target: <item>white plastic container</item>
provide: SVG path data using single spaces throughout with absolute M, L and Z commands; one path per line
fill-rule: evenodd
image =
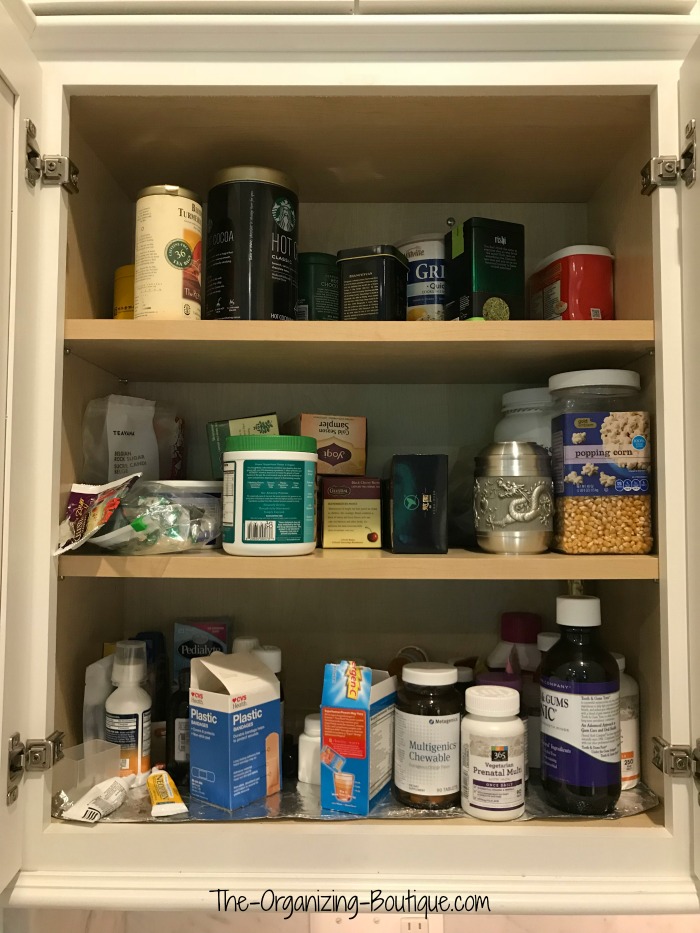
M 270 436 L 248 435 L 227 438 L 223 460 L 223 549 L 229 554 L 241 556 L 287 556 L 311 554 L 316 548 L 315 495 L 316 466 L 318 461 L 316 439 L 304 436 Z
M 151 767 L 151 697 L 143 686 L 147 678 L 146 643 L 142 641 L 129 640 L 117 642 L 112 671 L 112 682 L 117 688 L 105 701 L 106 740 L 120 746 L 121 752 L 119 777 L 136 774 L 137 783 L 144 783 Z
M 494 442 L 526 441 L 538 444 L 551 453 L 551 432 L 552 402 L 550 393 L 547 387 L 511 391 L 502 396 L 502 409 L 504 417 L 497 423 L 494 433 Z
M 254 649 L 260 647 L 259 639 L 255 636 L 249 635 L 239 635 L 234 638 L 232 644 L 232 653 L 243 653 L 250 652 Z
M 506 821 L 516 819 L 524 814 L 525 786 L 524 752 L 527 739 L 525 725 L 519 717 L 520 696 L 516 690 L 506 687 L 484 685 L 468 688 L 465 697 L 467 715 L 463 718 L 461 728 L 462 768 L 461 799 L 462 807 L 470 816 L 489 821 Z
M 310 714 L 305 717 L 304 726 L 304 732 L 299 736 L 298 755 L 298 780 L 303 783 L 315 785 L 320 785 L 320 760 L 321 738 L 321 721 L 320 714 Z
M 626 660 L 623 654 L 615 652 L 611 652 L 618 664 L 620 672 L 620 718 L 622 791 L 630 789 L 639 784 L 640 774 L 640 733 L 639 710 L 639 685 L 629 674 L 625 673 Z
M 109 655 L 91 664 L 86 668 L 83 713 L 83 742 L 95 740 L 105 740 L 105 704 L 107 699 L 115 689 L 112 683 L 112 671 L 114 656 Z

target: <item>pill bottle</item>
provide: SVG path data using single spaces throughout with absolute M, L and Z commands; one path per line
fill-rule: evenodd
M 599 631 L 601 624 L 600 600 L 593 596 L 557 597 L 557 623 L 561 630 L 561 638 L 543 657 L 540 678 L 541 700 L 541 778 L 546 797 L 552 805 L 564 811 L 580 815 L 600 815 L 612 812 L 621 792 L 619 702 L 620 681 L 618 663 L 600 642 Z
M 515 690 L 520 698 L 520 702 L 518 714 L 523 723 L 526 739 L 523 752 L 524 756 L 524 778 L 527 783 L 529 779 L 529 744 L 527 740 L 529 733 L 529 717 L 523 695 L 523 683 L 521 675 L 510 672 L 496 671 L 483 671 L 476 674 L 475 684 L 479 686 L 495 686 L 504 687 Z
M 189 785 L 190 741 L 189 696 L 191 673 L 189 668 L 184 668 L 178 672 L 178 688 L 170 697 L 168 707 L 166 741 L 166 754 L 167 770 L 177 785 Z
M 311 554 L 316 548 L 315 509 L 315 482 L 318 457 L 316 439 L 303 436 L 245 435 L 227 438 L 223 461 L 223 550 L 230 554 L 244 556 L 274 556 Z
M 321 737 L 321 726 L 320 713 L 306 715 L 304 722 L 304 732 L 299 736 L 298 755 L 298 780 L 303 783 L 316 785 L 320 785 L 320 759 Z
M 401 803 L 419 809 L 441 809 L 460 804 L 460 735 L 461 697 L 456 687 L 458 670 L 452 665 L 434 662 L 412 662 L 404 665 L 402 672 L 402 685 L 397 695 L 395 714 L 394 745 L 394 794 Z
M 463 714 L 465 709 L 464 702 L 465 691 L 474 684 L 474 671 L 472 667 L 462 663 L 458 663 L 463 659 L 448 659 L 448 663 L 454 666 L 457 671 L 457 680 L 456 687 L 461 697 L 461 710 Z
M 144 688 L 147 677 L 146 643 L 142 641 L 127 640 L 117 642 L 112 672 L 112 682 L 117 689 L 106 699 L 105 706 L 106 740 L 120 746 L 120 767 L 119 776 L 137 775 L 137 783 L 144 783 L 151 768 L 151 697 Z
M 259 648 L 260 644 L 259 640 L 256 636 L 246 635 L 239 635 L 234 638 L 232 644 L 232 653 L 245 653 L 250 652 L 255 648 Z
M 533 675 L 533 684 L 536 691 L 538 700 L 536 709 L 529 710 L 528 721 L 528 757 L 529 767 L 539 769 L 541 765 L 541 710 L 539 701 L 540 689 L 541 660 Z M 537 647 L 541 656 L 560 639 L 560 632 L 540 632 L 537 636 Z
M 640 752 L 639 687 L 637 683 L 630 675 L 625 672 L 626 662 L 625 656 L 616 652 L 612 652 L 620 671 L 620 727 L 621 749 L 621 770 L 622 790 L 632 789 L 640 782 Z
M 642 410 L 639 374 L 626 370 L 588 370 L 557 374 L 548 381 L 554 404 L 552 427 L 552 463 L 555 499 L 555 530 L 553 547 L 565 553 L 623 553 L 646 554 L 652 549 L 651 504 L 651 441 L 649 413 Z
M 552 400 L 548 387 L 512 391 L 504 394 L 502 398 L 502 411 L 504 416 L 497 424 L 494 430 L 494 442 L 519 441 L 528 441 L 539 445 L 551 453 L 551 434 Z
M 463 718 L 461 728 L 461 752 L 462 756 L 461 799 L 462 808 L 471 816 L 490 821 L 504 821 L 516 819 L 524 814 L 525 786 L 524 752 L 526 747 L 525 727 L 519 716 L 520 698 L 516 690 L 506 687 L 485 685 L 468 688 L 465 698 L 467 715 Z

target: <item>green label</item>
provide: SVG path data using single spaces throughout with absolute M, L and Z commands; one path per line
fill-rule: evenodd
M 261 460 L 250 460 L 243 463 L 243 487 L 242 542 L 246 544 L 284 544 L 309 543 L 315 541 L 315 464 L 307 461 Z
M 165 249 L 165 256 L 169 264 L 177 268 L 182 269 L 189 267 L 192 262 L 192 251 L 189 245 L 184 241 L 180 239 L 176 239 L 169 242 Z
M 285 197 L 280 197 L 275 200 L 272 210 L 273 217 L 278 226 L 284 231 L 288 233 L 294 230 L 296 223 L 296 213 L 290 200 Z
M 227 461 L 223 467 L 222 511 L 222 538 L 224 543 L 231 544 L 235 543 L 235 522 L 236 500 L 236 466 L 235 461 Z

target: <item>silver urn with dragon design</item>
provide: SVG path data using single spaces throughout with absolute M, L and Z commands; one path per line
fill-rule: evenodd
M 550 549 L 553 537 L 554 498 L 550 456 L 544 448 L 529 442 L 500 442 L 489 445 L 475 458 L 474 517 L 478 546 L 489 553 L 516 554 L 538 554 Z

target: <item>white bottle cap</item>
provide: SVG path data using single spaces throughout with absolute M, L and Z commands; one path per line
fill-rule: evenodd
M 304 734 L 313 737 L 318 737 L 321 733 L 321 718 L 319 713 L 312 714 L 305 715 L 304 726 Z
M 413 662 L 404 665 L 401 671 L 401 678 L 406 683 L 428 686 L 444 686 L 456 683 L 458 678 L 457 670 L 453 665 L 442 663 L 424 661 L 426 662 Z
M 232 653 L 244 653 L 252 651 L 252 649 L 260 647 L 260 643 L 258 638 L 254 636 L 242 635 L 233 638 L 232 649 Z
M 528 408 L 539 409 L 548 409 L 552 407 L 552 401 L 549 388 L 547 387 L 517 390 L 506 393 L 502 396 L 502 410 L 505 412 Z
M 557 374 L 549 378 L 549 391 L 556 391 L 561 389 L 582 387 L 599 386 L 626 387 L 636 389 L 640 388 L 640 377 L 638 373 L 626 370 L 611 370 L 602 369 L 596 370 L 575 371 Z
M 474 669 L 466 665 L 460 665 L 451 660 L 447 662 L 457 669 L 457 683 L 472 683 L 474 680 Z
M 146 645 L 145 641 L 129 640 L 117 642 L 112 671 L 112 683 L 118 686 L 125 684 L 141 684 L 147 679 L 147 658 Z
M 257 657 L 275 674 L 282 672 L 282 653 L 280 648 L 276 646 L 267 645 L 259 647 L 254 647 L 251 653 Z
M 618 652 L 611 652 L 612 656 L 614 657 L 617 662 L 620 672 L 624 672 L 626 665 L 626 660 L 624 655 Z
M 562 634 L 555 632 L 540 632 L 537 637 L 537 648 L 543 653 L 547 651 L 560 640 Z
M 493 685 L 482 685 L 468 688 L 465 693 L 465 705 L 467 713 L 488 716 L 517 716 L 520 708 L 520 695 L 518 691 L 512 688 Z
M 556 620 L 558 625 L 572 627 L 595 627 L 601 625 L 600 601 L 598 597 L 588 596 L 559 596 L 557 600 L 557 607 Z

